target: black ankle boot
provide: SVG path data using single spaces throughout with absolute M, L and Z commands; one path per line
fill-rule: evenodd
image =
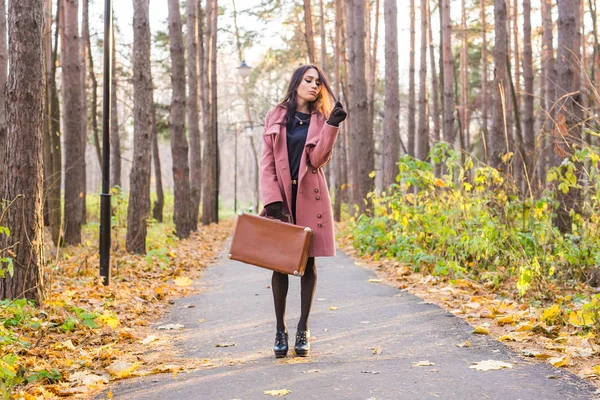
M 310 341 L 309 343 L 310 332 L 307 330 L 303 331 L 299 329 L 296 334 L 295 351 L 296 355 L 302 357 L 308 357 L 310 350 Z
M 277 330 L 276 335 L 275 342 L 273 350 L 276 358 L 280 358 L 285 357 L 288 351 L 288 332 L 281 330 Z

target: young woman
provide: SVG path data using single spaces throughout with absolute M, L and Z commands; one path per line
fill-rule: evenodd
M 316 285 L 316 256 L 335 256 L 335 251 L 332 208 L 325 176 L 322 169 L 331 159 L 333 149 L 338 133 L 339 125 L 346 117 L 346 113 L 339 101 L 332 107 L 333 96 L 327 79 L 318 66 L 305 64 L 294 71 L 282 102 L 267 113 L 263 135 L 263 149 L 260 166 L 262 200 L 266 207 L 261 214 L 278 218 L 290 213 L 295 224 L 311 228 L 314 233 L 305 272 L 301 279 L 301 315 L 297 328 L 295 346 L 296 355 L 306 357 L 310 351 L 308 319 Z M 276 357 L 284 357 L 288 350 L 288 334 L 285 322 L 286 299 L 288 290 L 288 275 L 274 272 L 272 278 L 272 287 L 277 324 L 274 352 Z

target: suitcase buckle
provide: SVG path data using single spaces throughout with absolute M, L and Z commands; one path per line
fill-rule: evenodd
M 232 259 L 232 255 L 230 252 L 228 255 L 228 259 Z

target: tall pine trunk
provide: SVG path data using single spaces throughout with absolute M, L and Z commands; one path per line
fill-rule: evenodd
M 523 18 L 524 22 L 523 29 L 524 38 L 523 59 L 523 74 L 525 82 L 525 89 L 523 102 L 524 106 L 523 121 L 523 129 L 525 168 L 525 180 L 530 183 L 522 189 L 530 191 L 530 185 L 533 174 L 533 169 L 535 157 L 535 138 L 534 125 L 535 121 L 534 116 L 534 82 L 533 61 L 531 35 L 531 0 L 523 0 Z
M 385 69 L 386 83 L 384 89 L 385 100 L 384 105 L 384 120 L 383 125 L 384 129 L 383 146 L 383 184 L 384 190 L 396 181 L 396 177 L 399 172 L 396 162 L 398 162 L 400 150 L 399 141 L 400 136 L 399 125 L 399 72 L 398 49 L 398 41 L 397 4 L 396 0 L 384 0 L 385 46 Z
M 494 69 L 494 85 L 493 94 L 494 102 L 493 123 L 488 144 L 488 163 L 495 168 L 501 168 L 503 155 L 508 151 L 508 139 L 506 131 L 505 118 L 505 110 L 506 96 L 509 92 L 507 73 L 508 43 L 507 36 L 507 15 L 506 0 L 494 0 L 495 26 Z
M 466 149 L 469 153 L 470 149 L 469 119 L 468 76 L 468 42 L 467 38 L 466 7 L 465 0 L 462 0 L 461 31 L 460 67 L 460 84 L 461 88 L 460 97 L 460 122 L 462 139 Z
M 84 212 L 82 199 L 85 193 L 85 157 L 81 129 L 81 116 L 83 112 L 81 90 L 81 68 L 79 55 L 78 0 L 63 0 L 64 8 L 64 50 L 62 59 L 63 75 L 64 116 L 65 136 L 65 184 L 64 211 L 65 243 L 69 245 L 76 245 L 81 243 L 81 225 Z
M 418 136 L 416 142 L 416 149 L 415 151 L 416 157 L 422 160 L 426 160 L 429 152 L 429 134 L 428 113 L 427 90 L 427 4 L 428 0 L 421 0 L 420 15 L 421 13 L 420 52 L 419 92 L 419 97 L 418 102 L 419 106 L 418 127 Z
M 89 0 L 81 0 L 82 10 L 80 44 L 80 64 L 81 68 L 80 72 L 81 76 L 81 102 L 82 106 L 81 121 L 82 149 L 82 154 L 86 154 L 88 134 L 87 81 L 87 67 L 90 66 L 90 70 L 94 76 L 93 71 L 93 61 L 90 57 L 89 64 L 87 55 L 88 51 L 89 35 Z M 81 198 L 82 206 L 81 204 L 82 216 L 81 223 L 84 224 L 87 220 L 86 209 L 87 175 L 85 169 L 82 173 L 83 180 L 82 184 L 83 192 Z M 84 169 L 86 162 L 84 157 Z
M 560 156 L 564 158 L 572 155 L 575 150 L 574 146 L 579 144 L 581 137 L 581 130 L 580 125 L 582 118 L 582 110 L 578 102 L 580 86 L 580 77 L 579 62 L 581 53 L 580 24 L 580 14 L 579 0 L 558 0 L 558 7 L 559 14 L 558 23 L 558 43 L 556 68 L 557 74 L 556 96 L 560 101 L 560 106 L 556 120 L 561 129 L 557 129 L 560 133 L 556 143 Z M 571 232 L 571 219 L 570 210 L 578 212 L 580 208 L 581 190 L 572 186 L 566 194 L 558 190 L 558 200 L 560 204 L 556 216 L 555 223 L 561 232 Z M 580 166 L 577 165 L 577 177 L 581 178 Z
M 112 47 L 112 51 L 113 55 L 112 59 L 111 106 L 111 125 L 110 129 L 111 157 L 111 180 L 110 178 L 111 187 L 122 187 L 121 176 L 121 170 L 122 164 L 121 155 L 118 110 L 118 86 L 116 56 L 116 42 L 113 36 Z
M 208 94 L 210 101 L 209 113 L 207 114 L 208 124 L 208 128 L 206 132 L 204 154 L 205 165 L 204 170 L 202 210 L 202 222 L 205 226 L 211 223 L 218 223 L 219 170 L 219 155 L 218 140 L 217 117 L 217 72 L 216 68 L 217 54 L 217 25 L 218 9 L 216 0 L 209 0 L 207 4 L 207 25 L 206 56 L 207 60 L 206 65 L 206 72 L 208 80 Z
M 451 38 L 452 34 L 452 26 L 450 4 L 450 0 L 441 0 L 442 4 L 441 15 L 442 13 L 442 41 L 443 77 L 444 94 L 443 109 L 444 116 L 443 131 L 444 140 L 453 146 L 455 138 L 454 129 L 454 76 L 452 48 Z
M 2 164 L 9 179 L 5 179 L 3 191 L 5 198 L 15 201 L 5 210 L 4 218 L 0 224 L 10 229 L 11 235 L 0 235 L 0 249 L 11 247 L 14 269 L 14 274 L 9 274 L 0 281 L 0 299 L 24 297 L 34 299 L 39 303 L 44 299 L 43 252 L 44 239 L 43 222 L 43 155 L 44 67 L 43 56 L 44 0 L 20 0 L 10 1 L 8 11 L 9 63 L 11 67 L 6 88 L 7 100 L 7 157 Z
M 316 62 L 316 50 L 314 40 L 314 32 L 312 23 L 312 19 L 311 0 L 304 0 L 304 10 L 305 32 L 305 36 L 307 45 L 307 49 L 310 63 L 313 64 Z M 209 0 L 207 1 L 213 1 Z
M 152 141 L 153 163 L 155 175 L 155 182 L 157 199 L 152 209 L 152 214 L 153 218 L 162 223 L 163 221 L 164 193 L 162 179 L 162 171 L 159 152 L 158 141 L 158 133 L 156 123 L 156 104 L 153 100 L 152 107 Z
M 415 123 L 416 115 L 416 105 L 415 82 L 415 39 L 416 35 L 415 30 L 416 19 L 415 14 L 415 0 L 410 0 L 410 38 L 409 71 L 408 107 L 408 124 L 407 151 L 410 156 L 415 156 L 415 149 L 416 127 Z
M 191 229 L 190 219 L 191 213 L 189 169 L 188 158 L 188 144 L 185 132 L 185 106 L 186 84 L 184 50 L 179 0 L 169 0 L 169 28 L 171 67 L 172 96 L 170 117 L 171 133 L 171 148 L 173 161 L 174 201 L 174 219 L 176 234 L 179 238 L 186 238 L 190 235 Z
M 147 251 L 145 245 L 147 231 L 146 224 L 150 211 L 151 142 L 152 138 L 152 107 L 153 103 L 152 92 L 152 82 L 150 56 L 151 52 L 151 38 L 149 20 L 149 0 L 134 0 L 134 16 L 133 20 L 134 34 L 133 63 L 134 79 L 134 144 L 132 168 L 130 175 L 130 193 L 128 207 L 128 213 L 126 241 L 126 250 L 131 253 L 143 254 Z
M 440 141 L 441 117 L 438 76 L 437 72 L 437 68 L 435 60 L 435 53 L 431 21 L 431 13 L 429 1 L 428 0 L 427 5 L 428 33 L 429 52 L 430 62 L 431 86 L 431 96 L 433 108 L 432 118 L 433 120 L 433 139 L 435 143 Z
M 199 125 L 198 88 L 198 58 L 196 58 L 198 42 L 197 24 L 198 10 L 198 5 L 196 1 L 187 1 L 186 9 L 187 13 L 186 25 L 187 29 L 186 39 L 187 49 L 187 73 L 189 86 L 188 87 L 189 93 L 187 107 L 187 115 L 190 143 L 190 186 L 191 190 L 190 201 L 190 222 L 192 231 L 196 231 L 199 215 L 200 198 L 202 181 L 201 170 L 202 155 L 201 150 L 201 141 Z
M 6 9 L 6 0 L 1 0 L 0 3 L 0 202 L 4 197 L 4 180 L 6 176 L 6 172 L 3 164 L 6 156 L 6 146 L 7 142 L 6 131 L 6 96 L 4 88 L 5 88 L 7 80 L 7 60 L 8 56 L 7 51 L 7 32 Z
M 542 148 L 543 159 L 540 163 L 540 176 L 545 176 L 549 166 L 554 164 L 554 141 L 552 133 L 554 128 L 553 120 L 555 115 L 554 103 L 556 98 L 556 77 L 555 58 L 553 42 L 553 37 L 552 0 L 542 0 L 542 61 L 544 64 L 544 74 L 543 85 L 545 88 L 545 93 L 542 106 L 546 114 L 545 121 Z
M 488 111 L 489 107 L 488 88 L 488 64 L 487 33 L 486 10 L 486 0 L 480 0 L 480 17 L 482 29 L 481 35 L 482 39 L 481 66 L 482 84 L 481 83 L 482 123 L 481 131 L 482 137 L 482 143 L 484 151 L 483 154 L 486 155 L 486 142 L 488 139 L 489 134 L 488 129 Z

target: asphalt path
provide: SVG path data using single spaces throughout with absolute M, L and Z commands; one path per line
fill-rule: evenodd
M 276 398 L 297 399 L 415 399 L 460 399 L 537 400 L 596 399 L 596 388 L 567 371 L 553 367 L 547 363 L 532 361 L 513 352 L 502 344 L 484 335 L 476 335 L 467 323 L 434 305 L 391 286 L 369 282 L 374 276 L 373 272 L 355 265 L 353 260 L 339 252 L 337 257 L 317 258 L 318 281 L 313 309 L 309 323 L 312 351 L 308 359 L 293 356 L 293 342 L 300 311 L 300 278 L 291 277 L 288 298 L 287 322 L 290 339 L 290 351 L 285 359 L 275 359 L 272 350 L 275 331 L 275 321 L 269 271 L 229 260 L 223 256 L 196 281 L 201 293 L 177 300 L 168 314 L 156 326 L 177 322 L 186 326 L 182 331 L 167 333 L 186 357 L 202 360 L 206 367 L 174 376 L 170 373 L 120 381 L 110 385 L 114 399 L 224 399 L 270 399 L 266 391 L 286 389 L 288 393 Z M 504 361 L 514 366 L 509 369 L 479 371 L 468 367 L 485 360 Z M 467 340 L 471 343 L 471 347 L 458 347 Z M 106 400 L 106 391 L 96 398 Z M 193 309 L 183 306 L 192 303 Z

